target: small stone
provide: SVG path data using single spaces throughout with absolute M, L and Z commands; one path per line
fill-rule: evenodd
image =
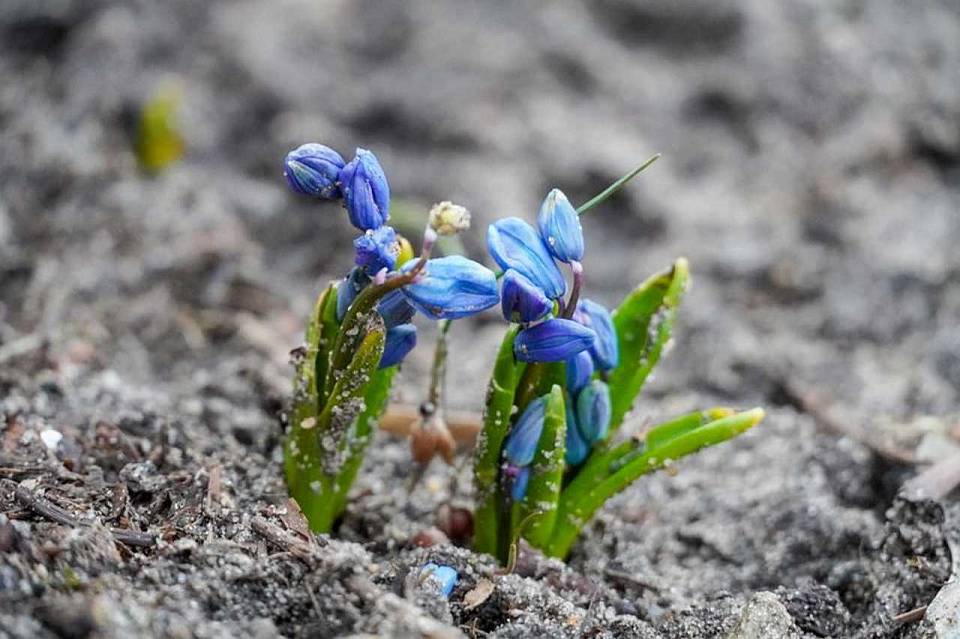
M 768 639 L 774 637 L 785 639 L 799 639 L 800 635 L 799 631 L 785 607 L 773 593 L 767 592 L 758 592 L 752 596 L 745 606 L 735 628 L 726 639 Z

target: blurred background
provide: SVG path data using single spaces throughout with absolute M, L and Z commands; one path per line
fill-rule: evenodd
M 348 269 L 353 231 L 340 208 L 294 196 L 285 189 L 280 164 L 286 151 L 306 141 L 324 142 L 349 157 L 357 145 L 374 150 L 385 167 L 397 206 L 426 208 L 445 198 L 470 208 L 475 225 L 464 241 L 471 257 L 485 260 L 485 225 L 504 214 L 533 218 L 542 197 L 554 185 L 581 203 L 656 151 L 664 158 L 586 219 L 588 296 L 612 305 L 644 277 L 682 255 L 691 260 L 695 283 L 684 304 L 676 347 L 650 392 L 686 406 L 693 390 L 733 404 L 794 402 L 784 385 L 813 389 L 853 420 L 953 413 L 960 394 L 960 9 L 955 1 L 598 0 L 594 2 L 205 1 L 5 0 L 0 7 L 0 365 L 41 354 L 65 370 L 110 370 L 128 382 L 165 388 L 186 399 L 224 369 L 256 371 L 272 389 L 287 389 L 287 351 L 298 342 L 304 315 L 321 286 Z M 475 409 L 502 325 L 492 312 L 455 331 L 450 401 Z M 408 365 L 400 393 L 415 402 L 431 351 L 429 329 Z M 137 164 L 137 148 L 154 119 L 161 144 L 173 145 L 150 172 Z

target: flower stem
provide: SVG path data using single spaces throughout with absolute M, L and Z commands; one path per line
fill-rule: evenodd
M 570 264 L 573 275 L 573 283 L 570 297 L 563 311 L 563 318 L 571 319 L 576 310 L 583 281 L 583 268 L 581 263 L 577 261 L 571 261 Z
M 661 154 L 657 153 L 639 166 L 623 176 L 599 194 L 584 204 L 577 208 L 577 213 L 581 215 L 596 206 L 600 204 L 612 196 L 625 186 L 630 180 L 647 168 L 660 158 Z

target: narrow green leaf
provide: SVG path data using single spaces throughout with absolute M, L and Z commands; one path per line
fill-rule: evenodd
M 605 201 L 616 193 L 621 189 L 631 180 L 661 157 L 659 153 L 653 156 L 620 178 L 603 191 L 577 209 L 577 214 L 582 214 Z
M 474 479 L 477 506 L 474 518 L 474 550 L 490 554 L 504 560 L 498 552 L 502 497 L 498 479 L 501 449 L 510 425 L 517 386 L 526 365 L 515 360 L 513 353 L 513 341 L 518 331 L 518 327 L 512 327 L 505 335 L 501 344 L 487 391 L 482 429 L 478 434 L 475 448 Z
M 608 380 L 611 396 L 611 431 L 615 430 L 622 422 L 625 415 L 631 408 L 645 381 L 657 363 L 670 337 L 678 305 L 688 283 L 688 265 L 686 259 L 680 258 L 669 271 L 654 275 L 629 294 L 613 313 L 613 321 L 617 332 L 620 354 L 620 363 L 609 375 Z
M 534 547 L 543 548 L 549 541 L 555 523 L 565 464 L 566 413 L 562 388 L 555 384 L 549 393 L 545 408 L 544 424 L 532 465 L 532 470 L 525 497 L 521 502 L 520 520 L 527 522 L 523 535 Z
M 320 338 L 318 342 L 318 349 L 315 361 L 315 375 L 318 405 L 322 406 L 325 402 L 327 389 L 325 384 L 332 356 L 332 352 L 340 330 L 340 326 L 336 316 L 337 300 L 337 288 L 341 283 L 331 283 L 319 313 Z
M 724 408 L 715 408 L 692 413 L 658 425 L 650 429 L 643 438 L 644 447 L 646 451 L 655 450 L 675 439 L 699 428 L 707 424 L 735 414 L 734 409 Z

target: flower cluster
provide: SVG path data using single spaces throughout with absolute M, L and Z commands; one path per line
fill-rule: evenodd
M 339 153 L 323 144 L 307 143 L 288 153 L 284 162 L 284 174 L 290 187 L 296 192 L 323 199 L 342 201 L 350 221 L 362 234 L 354 240 L 355 265 L 337 288 L 337 320 L 342 321 L 358 295 L 373 283 L 381 283 L 400 274 L 412 274 L 410 282 L 385 294 L 376 306 L 387 331 L 380 369 L 399 364 L 416 344 L 417 332 L 411 321 L 417 310 L 433 320 L 465 317 L 495 305 L 499 300 L 495 275 L 479 263 L 457 255 L 428 260 L 437 232 L 446 233 L 462 230 L 469 224 L 469 213 L 461 207 L 445 202 L 431 216 L 431 224 L 425 232 L 421 256 L 416 260 L 409 242 L 389 226 L 390 188 L 385 174 L 376 156 L 368 150 L 358 148 L 353 160 L 347 163 Z
M 489 227 L 487 238 L 488 250 L 503 270 L 501 302 L 504 319 L 522 326 L 514 341 L 514 356 L 521 362 L 565 362 L 567 399 L 566 462 L 572 466 L 581 464 L 593 446 L 606 437 L 611 417 L 610 393 L 605 381 L 594 378 L 596 371 L 602 375 L 616 367 L 618 360 L 617 336 L 608 310 L 596 302 L 578 299 L 583 279 L 582 261 L 585 245 L 578 213 L 561 190 L 553 189 L 545 198 L 540 208 L 536 228 L 516 217 L 501 219 Z M 529 476 L 529 469 L 543 426 L 545 397 L 530 402 L 511 431 L 505 444 L 503 474 L 514 500 L 522 499 Z M 573 282 L 569 298 L 564 300 L 568 288 L 559 264 L 568 264 Z

